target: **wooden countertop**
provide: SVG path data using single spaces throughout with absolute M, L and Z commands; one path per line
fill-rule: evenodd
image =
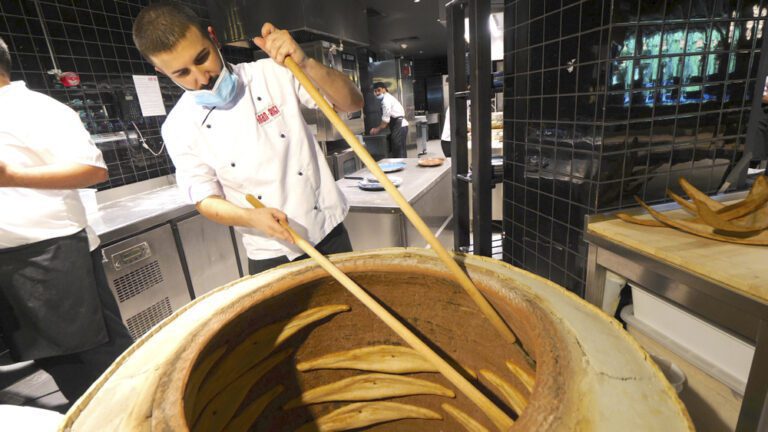
M 591 234 L 599 236 L 689 272 L 706 278 L 729 289 L 768 304 L 768 247 L 734 244 L 707 239 L 670 228 L 647 227 L 629 223 L 616 219 L 589 223 L 587 230 Z M 672 210 L 664 213 L 676 216 L 685 212 L 682 210 Z

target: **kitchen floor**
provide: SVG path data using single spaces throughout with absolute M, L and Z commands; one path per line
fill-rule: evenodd
M 428 139 L 426 148 L 427 152 L 424 156 L 420 156 L 417 154 L 423 150 L 417 146 L 412 147 L 407 149 L 407 158 L 430 157 L 444 157 L 441 146 L 441 141 L 438 139 L 434 139 L 429 141 Z
M 0 404 L 29 406 L 57 411 L 63 411 L 68 401 L 59 391 L 57 386 L 50 375 L 41 370 L 32 362 L 13 363 L 8 353 L 0 353 Z
M 46 373 L 35 366 L 34 362 L 13 363 L 8 353 L 0 350 L 0 404 L 18 405 L 29 406 L 60 411 L 67 405 L 67 401 L 59 391 L 53 379 Z M 443 157 L 439 140 L 430 140 L 427 144 L 427 152 L 426 157 Z M 493 258 L 502 259 L 501 232 L 493 232 Z M 440 239 L 444 246 L 450 249 L 453 245 L 453 234 L 449 225 L 441 234 Z M 420 149 L 415 147 L 407 150 L 408 157 L 416 158 Z

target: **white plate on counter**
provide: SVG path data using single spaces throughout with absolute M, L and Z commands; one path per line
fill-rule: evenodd
M 380 191 L 385 190 L 383 186 L 378 180 L 373 177 L 367 177 L 362 180 L 358 182 L 358 187 L 363 190 L 368 191 Z M 403 180 L 400 177 L 388 176 L 389 180 L 397 187 L 401 185 Z

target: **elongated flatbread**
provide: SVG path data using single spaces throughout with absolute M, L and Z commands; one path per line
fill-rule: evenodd
M 185 391 L 184 401 L 187 408 L 194 410 L 198 393 L 200 386 L 210 369 L 226 350 L 227 346 L 221 346 L 200 362 L 191 372 Z M 194 413 L 195 417 L 198 413 Z
M 511 384 L 502 379 L 500 376 L 487 369 L 480 369 L 480 375 L 497 388 L 498 388 L 504 398 L 517 414 L 521 415 L 528 403 L 527 398 L 522 394 Z
M 615 214 L 618 218 L 626 222 L 644 226 L 657 227 L 666 227 L 667 225 L 653 218 L 642 218 L 630 215 L 622 212 L 622 213 Z M 667 195 L 677 203 L 681 208 L 694 215 L 698 215 L 695 204 L 684 199 L 670 190 L 667 190 Z M 694 222 L 700 221 L 699 220 L 698 216 L 682 219 Z
M 710 204 L 712 209 L 718 210 L 725 206 L 724 204 L 718 201 L 712 199 L 706 194 L 700 191 L 684 178 L 680 177 L 678 180 L 678 182 L 681 187 L 691 200 L 706 200 Z M 693 209 L 695 212 L 695 204 Z
M 715 229 L 708 225 L 689 222 L 674 219 L 655 210 L 636 197 L 639 204 L 654 217 L 667 225 L 688 233 L 710 239 L 740 244 L 753 245 L 760 245 L 764 246 L 768 245 L 768 231 L 764 231 L 753 236 L 747 237 L 736 237 L 720 235 L 715 232 Z
M 737 225 L 755 227 L 760 227 L 754 222 L 755 218 L 763 221 L 762 217 L 749 217 L 755 213 L 765 210 L 768 195 L 763 191 L 768 189 L 768 179 L 763 181 L 764 177 L 759 177 L 745 199 L 736 203 L 726 205 L 710 198 L 691 185 L 684 179 L 680 179 L 680 182 L 692 198 L 693 202 L 684 199 L 668 189 L 666 194 L 685 210 L 695 216 L 690 218 L 676 218 L 676 220 L 694 223 L 705 223 L 718 229 L 727 230 L 723 227 L 730 227 L 732 232 L 750 232 L 754 230 L 735 228 L 719 221 L 732 221 Z M 618 213 L 616 216 L 623 221 L 644 226 L 657 227 L 666 227 L 667 225 L 657 220 L 641 218 L 624 213 Z M 709 220 L 705 220 L 699 215 L 698 202 L 703 202 L 717 216 L 709 216 Z
M 290 337 L 308 325 L 332 315 L 350 310 L 349 305 L 328 305 L 314 308 L 303 312 L 290 319 L 266 326 L 256 331 L 249 337 L 225 355 L 226 356 L 213 367 L 203 383 L 198 394 L 194 411 L 198 412 L 217 394 L 233 382 L 246 371 L 265 358 Z
M 307 371 L 321 369 L 350 369 L 399 374 L 425 372 L 438 372 L 438 370 L 420 354 L 409 347 L 388 345 L 378 345 L 328 354 L 318 358 L 298 363 L 296 368 L 301 371 Z
M 438 369 L 416 351 L 409 347 L 389 345 L 378 345 L 328 354 L 324 356 L 299 363 L 297 369 L 304 372 L 322 369 L 348 369 L 386 373 L 402 374 L 415 373 L 437 373 Z M 454 365 L 457 369 L 476 379 L 478 375 L 472 370 L 460 365 Z
M 535 384 L 535 377 L 527 372 L 522 368 L 510 360 L 505 363 L 510 370 L 521 382 L 526 388 L 530 392 L 532 392 Z
M 654 219 L 645 219 L 637 217 L 624 213 L 617 213 L 616 216 L 623 221 L 639 225 L 653 227 L 665 227 L 666 225 Z
M 406 404 L 391 402 L 362 402 L 351 404 L 334 411 L 318 419 L 314 422 L 306 424 L 297 430 L 297 432 L 304 432 L 317 431 L 321 432 L 332 431 L 344 431 L 382 423 L 405 419 L 424 419 L 441 420 L 443 416 L 431 410 Z
M 248 430 L 256 421 L 261 413 L 268 404 L 283 391 L 283 385 L 278 385 L 259 397 L 243 409 L 242 413 L 230 421 L 223 430 L 225 432 L 240 432 Z
M 459 409 L 447 403 L 442 403 L 441 407 L 469 432 L 489 432 L 488 429 L 483 426 L 473 418 Z
M 426 380 L 412 377 L 388 374 L 373 373 L 354 376 L 326 385 L 306 391 L 298 398 L 291 401 L 285 405 L 283 409 L 290 409 L 305 405 L 334 401 L 366 401 L 413 395 L 434 395 L 455 398 L 455 393 L 442 385 Z
M 686 193 L 691 197 L 694 202 L 701 201 L 723 218 L 727 220 L 731 220 L 742 217 L 751 213 L 768 203 L 768 181 L 763 177 L 758 177 L 744 200 L 728 205 L 722 203 L 711 198 L 707 195 L 697 189 L 683 178 L 679 178 L 679 183 Z
M 697 209 L 702 220 L 707 224 L 718 230 L 730 233 L 753 233 L 767 229 L 768 229 L 768 217 L 763 220 L 759 221 L 755 224 L 747 224 L 743 222 L 730 221 L 724 218 L 709 207 L 705 202 L 696 200 Z M 756 212 L 762 212 L 759 208 Z
M 266 373 L 288 357 L 291 353 L 292 349 L 286 349 L 271 356 L 248 371 L 233 383 L 227 387 L 226 391 L 219 393 L 207 404 L 195 423 L 193 430 L 195 432 L 205 432 L 218 431 L 222 430 L 224 426 L 228 424 L 250 390 L 257 381 L 263 377 Z
M 677 194 L 672 191 L 668 189 L 666 190 L 667 196 L 677 203 L 683 209 L 696 216 L 697 212 L 696 207 L 694 203 L 686 200 Z

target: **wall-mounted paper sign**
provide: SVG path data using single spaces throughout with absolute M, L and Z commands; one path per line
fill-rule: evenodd
M 145 117 L 149 116 L 166 115 L 166 110 L 163 101 L 159 86 L 158 77 L 153 75 L 133 75 L 133 79 L 142 113 Z

